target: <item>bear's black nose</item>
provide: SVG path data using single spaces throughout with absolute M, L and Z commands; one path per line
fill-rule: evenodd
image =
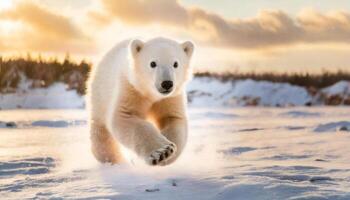
M 172 88 L 173 86 L 173 82 L 171 81 L 164 81 L 161 83 L 161 87 L 166 90 L 168 90 Z

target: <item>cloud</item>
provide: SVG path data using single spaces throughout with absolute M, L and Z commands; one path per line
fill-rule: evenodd
M 4 44 L 0 45 L 0 52 L 26 52 L 30 51 L 43 52 L 49 53 L 48 52 L 60 53 L 63 54 L 68 52 L 78 54 L 89 54 L 96 53 L 96 49 L 93 43 L 76 40 L 65 41 L 63 40 L 54 40 L 50 39 L 29 31 L 22 30 L 21 32 L 17 32 L 10 35 L 0 35 L 0 38 Z
M 86 38 L 86 35 L 85 35 L 66 17 L 55 13 L 37 5 L 33 3 L 21 1 L 21 2 L 17 4 L 14 8 L 0 12 L 0 18 L 4 19 L 13 20 L 18 20 L 30 26 L 38 32 L 44 34 L 48 34 L 56 37 L 61 39 L 65 39 Z
M 130 31 L 130 27 L 111 26 L 109 31 L 114 33 L 109 35 L 99 28 L 86 24 L 78 19 L 90 18 L 96 24 L 107 27 L 114 19 L 136 27 L 146 27 L 153 24 L 160 24 L 156 32 L 167 33 L 171 32 L 175 35 L 189 35 L 199 43 L 204 43 L 211 47 L 233 49 L 256 49 L 266 50 L 267 48 L 276 49 L 290 45 L 299 44 L 312 44 L 335 43 L 346 45 L 350 45 L 350 11 L 336 11 L 324 13 L 309 9 L 303 10 L 294 17 L 280 10 L 262 10 L 256 16 L 245 19 L 230 19 L 197 7 L 187 7 L 175 0 L 97 0 L 92 2 L 99 2 L 103 9 L 97 10 L 96 5 L 92 5 L 86 16 L 81 15 L 78 11 L 75 16 L 67 16 L 40 5 L 33 0 L 15 2 L 13 7 L 6 10 L 0 10 L 0 28 L 3 20 L 17 22 L 21 28 L 17 30 L 7 31 L 0 30 L 0 50 L 45 51 L 69 51 L 73 53 L 79 53 L 96 52 L 95 43 L 102 39 L 110 40 Z
M 210 42 L 216 45 L 232 47 L 251 48 L 264 47 L 269 46 L 290 44 L 291 43 L 297 42 L 300 37 L 301 31 L 300 27 L 295 26 L 295 22 L 286 14 L 281 11 L 261 11 L 257 17 L 243 20 L 235 19 L 237 20 L 228 20 L 218 15 L 209 13 L 199 9 L 191 11 L 192 15 L 191 24 L 195 30 L 196 29 L 197 23 L 200 22 L 210 28 L 202 27 L 202 32 L 211 31 L 213 36 Z
M 188 11 L 181 5 L 175 0 L 146 0 L 148 1 L 140 0 L 132 0 L 128 1 L 116 0 L 101 0 L 104 8 L 113 16 L 121 19 L 129 23 L 139 25 L 151 23 L 156 22 L 176 25 L 180 25 L 184 23 L 188 20 Z
M 313 10 L 304 10 L 296 17 L 292 17 L 283 11 L 277 10 L 262 10 L 257 16 L 247 19 L 228 19 L 218 14 L 212 13 L 200 8 L 189 8 L 181 5 L 179 1 L 169 0 L 151 0 L 147 1 L 141 0 L 130 0 L 126 1 L 118 0 L 101 0 L 102 4 L 109 15 L 130 24 L 138 25 L 159 24 L 178 27 L 190 32 L 193 36 L 199 40 L 216 46 L 232 48 L 262 48 L 289 45 L 299 43 L 323 43 L 327 42 L 346 43 L 350 43 L 350 13 L 343 11 L 336 11 L 324 14 Z
M 87 22 L 91 22 L 95 24 L 93 25 L 102 26 L 106 26 L 112 23 L 112 18 L 111 16 L 99 11 L 91 10 L 90 9 L 87 13 L 87 20 L 90 20 Z
M 350 43 L 350 13 L 343 11 L 336 11 L 330 12 L 326 14 L 323 14 L 314 10 L 307 9 L 301 12 L 297 18 L 297 21 L 303 29 L 304 33 L 303 38 L 305 41 L 316 42 L 320 41 L 339 42 L 345 42 Z
M 6 21 L 17 22 L 21 25 L 19 29 L 14 30 L 9 34 L 0 33 L 0 39 L 3 41 L 2 50 L 20 49 L 27 51 L 27 50 L 50 51 L 55 51 L 59 50 L 64 51 L 74 50 L 74 52 L 79 52 L 79 47 L 82 52 L 86 52 L 85 48 L 93 48 L 93 40 L 86 34 L 69 18 L 63 15 L 55 13 L 55 12 L 32 2 L 33 1 L 19 1 L 10 9 L 0 11 L 0 22 L 6 20 Z

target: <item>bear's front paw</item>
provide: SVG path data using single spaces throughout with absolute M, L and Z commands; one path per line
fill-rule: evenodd
M 165 165 L 168 160 L 175 155 L 177 148 L 175 144 L 171 143 L 171 144 L 164 145 L 164 146 L 152 152 L 150 156 L 146 159 L 146 162 L 151 165 Z

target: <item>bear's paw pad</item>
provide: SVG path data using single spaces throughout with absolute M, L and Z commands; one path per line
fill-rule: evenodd
M 148 164 L 153 165 L 163 165 L 174 155 L 177 149 L 175 144 L 171 143 L 171 144 L 164 145 L 164 146 L 152 152 L 150 156 L 148 157 L 147 162 Z

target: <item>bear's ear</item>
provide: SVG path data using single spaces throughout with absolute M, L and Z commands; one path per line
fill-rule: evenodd
M 187 41 L 181 44 L 181 45 L 184 51 L 188 57 L 191 57 L 193 53 L 194 49 L 194 45 L 191 41 Z
M 142 50 L 144 46 L 144 42 L 140 40 L 136 39 L 134 40 L 132 40 L 130 44 L 130 49 L 133 56 L 135 56 Z

